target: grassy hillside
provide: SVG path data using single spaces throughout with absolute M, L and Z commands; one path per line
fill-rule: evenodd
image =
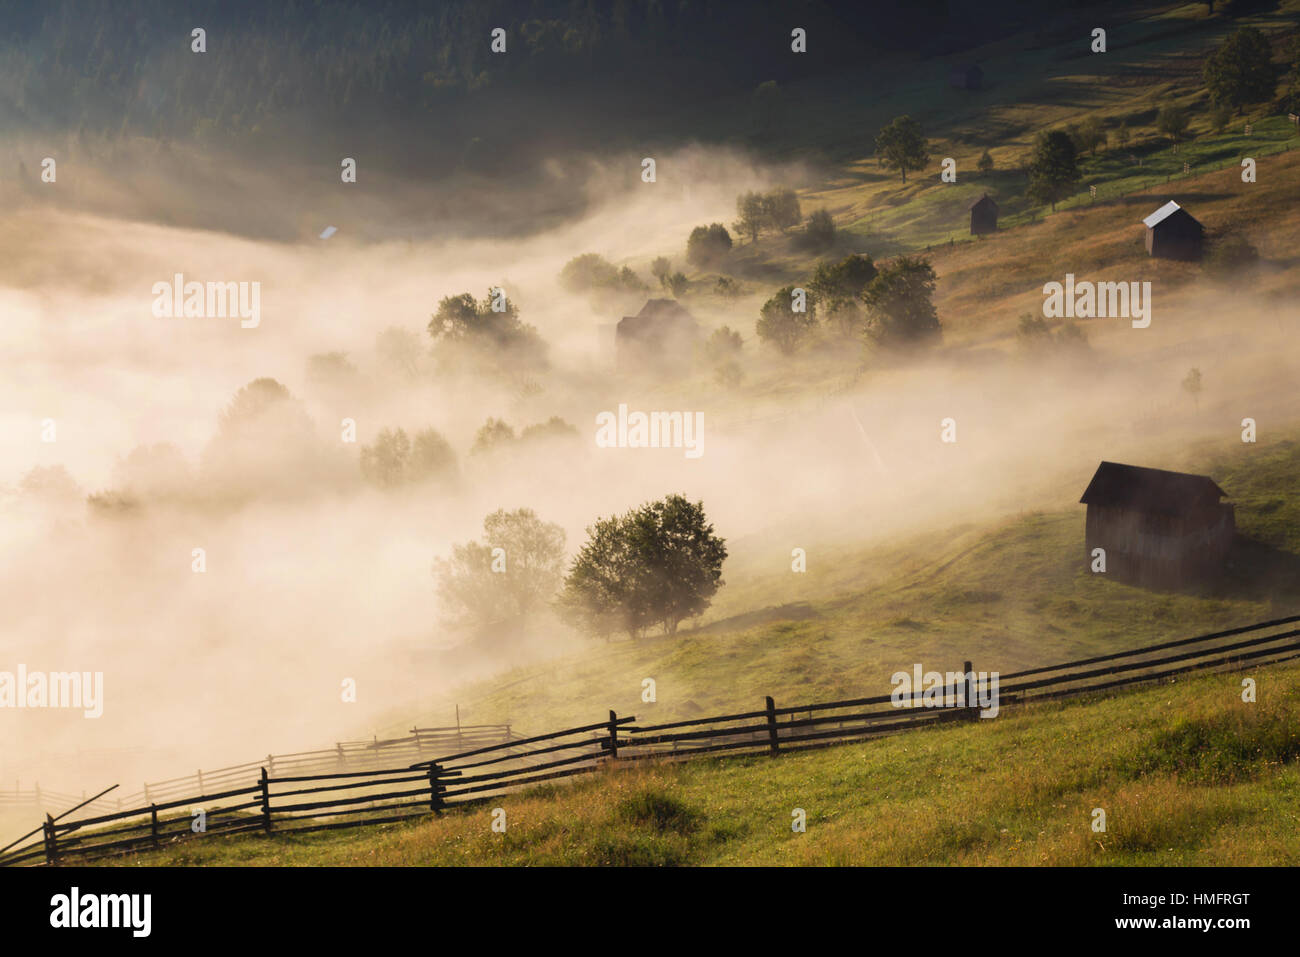
M 1022 314 L 1042 315 L 1043 285 L 1072 273 L 1081 279 L 1151 283 L 1156 322 L 1167 335 L 1131 336 L 1127 324 L 1102 321 L 1081 322 L 1093 351 L 1069 363 L 1071 374 L 1089 362 L 1099 375 L 1118 375 L 1122 381 L 1149 380 L 1154 362 L 1177 362 L 1190 350 L 1204 349 L 1218 356 L 1220 380 L 1239 379 L 1237 401 L 1251 403 L 1249 371 L 1229 371 L 1239 350 L 1227 340 L 1241 331 L 1232 310 L 1271 315 L 1277 329 L 1290 328 L 1296 314 L 1290 306 L 1300 294 L 1300 276 L 1293 250 L 1300 247 L 1300 207 L 1292 200 L 1300 175 L 1300 148 L 1260 158 L 1258 182 L 1242 184 L 1238 166 L 1198 173 L 1113 200 L 1066 209 L 1033 222 L 1007 228 L 984 240 L 937 245 L 925 254 L 938 275 L 934 301 L 943 329 L 943 342 L 934 355 L 971 375 L 1001 365 L 1016 376 L 1024 365 L 1015 335 Z M 709 326 L 731 325 L 746 338 L 743 386 L 731 389 L 713 381 L 711 372 L 671 382 L 638 384 L 646 400 L 707 407 L 715 423 L 744 423 L 748 417 L 788 416 L 815 407 L 829 395 L 849 396 L 900 371 L 855 343 L 834 342 L 778 359 L 759 345 L 753 330 L 762 304 L 783 283 L 808 280 L 818 259 L 831 259 L 855 249 L 854 241 L 842 237 L 839 249 L 817 257 L 799 248 L 793 237 L 767 237 L 733 251 L 746 295 L 732 301 L 707 293 L 712 280 L 700 279 L 684 304 Z M 1210 244 L 1233 232 L 1259 249 L 1260 267 L 1229 279 L 1214 274 L 1210 265 L 1151 259 L 1145 251 L 1142 218 L 1172 198 L 1190 210 L 1208 229 Z M 1042 383 L 1049 392 L 1072 387 L 1063 378 Z M 934 186 L 930 195 L 943 196 L 943 187 Z
M 1196 190 L 1195 179 L 1202 173 L 1237 164 L 1242 156 L 1265 157 L 1296 146 L 1297 129 L 1265 104 L 1234 117 L 1221 133 L 1212 131 L 1211 107 L 1200 77 L 1203 58 L 1235 28 L 1250 24 L 1279 39 L 1295 28 L 1300 2 L 1289 0 L 1274 9 L 1233 20 L 1208 15 L 1204 4 L 1175 4 L 1110 12 L 1106 54 L 1090 54 L 1087 42 L 1096 12 L 1085 12 L 1049 31 L 1027 32 L 963 54 L 961 62 L 980 62 L 987 78 L 980 92 L 949 89 L 944 60 L 890 63 L 889 96 L 863 95 L 877 84 L 842 84 L 819 78 L 796 82 L 786 92 L 791 122 L 754 143 L 780 155 L 779 141 L 789 140 L 788 156 L 808 164 L 808 184 L 800 193 L 805 212 L 824 207 L 832 212 L 842 234 L 835 253 L 868 252 L 877 258 L 970 239 L 967 205 L 986 191 L 1001 205 L 1000 227 L 1006 229 L 1041 220 L 1048 210 L 1027 203 L 1025 168 L 1036 133 L 1091 118 L 1102 121 L 1111 144 L 1081 158 L 1077 193 L 1057 206 L 1057 211 L 1093 203 L 1087 187 L 1097 186 L 1097 202 L 1121 200 L 1146 189 Z M 875 132 L 902 113 L 918 119 L 930 141 L 930 166 L 903 181 L 873 157 Z M 808 273 L 810 257 L 780 236 L 737 247 L 730 269 L 738 275 L 784 282 Z M 1177 147 L 1155 128 L 1158 109 L 1173 103 L 1186 109 L 1191 127 Z M 939 178 L 940 161 L 947 156 L 957 160 L 958 182 L 944 185 Z M 996 165 L 991 173 L 981 176 L 975 163 L 987 148 Z M 1132 139 L 1121 149 L 1114 136 L 1123 125 Z M 747 115 L 738 102 L 733 115 Z
M 1010 670 L 1262 618 L 1296 603 L 1299 514 L 1300 456 L 1294 444 L 1193 446 L 1190 428 L 1150 437 L 1151 454 L 1177 449 L 1178 467 L 1214 475 L 1237 504 L 1242 541 L 1225 584 L 1206 593 L 1155 593 L 1091 576 L 1082 562 L 1083 509 L 1073 503 L 1082 486 L 1052 490 L 1067 507 L 1005 519 L 995 525 L 970 523 L 906 541 L 819 550 L 816 574 L 792 575 L 780 562 L 763 567 L 747 548 L 735 547 L 707 627 L 668 639 L 596 646 L 581 656 L 518 670 L 436 702 L 419 714 L 395 709 L 389 731 L 401 731 L 414 721 L 443 723 L 458 702 L 464 721 L 509 721 L 529 732 L 582 723 L 609 708 L 664 720 L 749 706 L 771 693 L 782 704 L 880 691 L 893 671 L 919 661 Z M 1104 196 L 1140 185 L 1125 159 L 1110 151 L 1086 161 L 1087 183 L 1101 177 L 1103 201 L 1014 225 L 985 240 L 937 246 L 929 253 L 939 277 L 936 299 L 948 358 L 973 370 L 1010 361 L 1018 316 L 1042 311 L 1042 284 L 1073 272 L 1083 277 L 1153 282 L 1162 337 L 1134 338 L 1124 323 L 1086 322 L 1096 367 L 1119 382 L 1151 382 L 1157 359 L 1186 371 L 1192 346 L 1218 355 L 1218 381 L 1229 381 L 1234 319 L 1205 305 L 1248 292 L 1250 304 L 1291 303 L 1300 287 L 1292 252 L 1300 243 L 1300 216 L 1292 199 L 1300 174 L 1300 150 L 1261 156 L 1259 182 L 1244 185 L 1236 166 L 1205 173 L 1202 166 L 1258 146 L 1274 150 L 1294 129 L 1275 117 L 1245 138 L 1240 122 L 1172 152 L 1168 144 L 1141 133 L 1132 149 L 1143 156 L 1142 176 L 1191 161 L 1193 175 L 1115 200 Z M 1168 87 L 1152 81 L 1151 62 L 1195 106 L 1201 50 L 1218 41 L 1230 25 L 1204 17 L 1204 5 L 1184 5 L 1112 30 L 1107 56 L 1080 56 L 1075 35 L 1042 36 L 1041 77 L 1016 58 L 1026 43 L 988 51 L 992 86 L 954 107 L 941 78 L 901 72 L 896 89 L 929 91 L 932 124 L 953 142 L 968 140 L 969 169 L 983 142 L 967 134 L 996 117 L 1016 114 L 1026 149 L 1033 130 L 1080 118 L 1104 105 L 1108 116 L 1150 125 Z M 859 173 L 803 196 L 808 209 L 831 197 L 839 222 L 854 203 L 878 222 L 871 234 L 910 248 L 965 202 L 975 185 L 943 186 L 935 174 L 911 179 L 905 188 L 864 159 Z M 841 348 L 838 355 L 812 349 L 776 363 L 750 359 L 745 386 L 707 401 L 713 421 L 777 408 L 787 416 L 830 381 L 891 375 L 895 370 Z M 1232 285 L 1217 284 L 1200 265 L 1149 259 L 1142 247 L 1142 217 L 1172 197 L 1187 206 L 1215 236 L 1237 230 L 1259 248 L 1265 267 Z M 751 291 L 809 274 L 815 259 L 788 238 L 769 237 L 734 249 L 732 263 Z M 703 407 L 699 382 L 686 380 L 646 388 L 663 407 Z M 1247 369 L 1220 395 L 1226 423 L 1257 399 Z M 688 295 L 686 303 L 709 319 L 712 304 L 731 323 L 750 306 Z M 1062 378 L 1042 385 L 1044 397 L 1088 384 Z M 641 702 L 641 681 L 656 679 L 658 702 Z M 1276 32 L 1286 17 L 1268 13 L 1258 24 Z M 1204 112 L 1195 114 L 1193 132 L 1205 133 Z M 855 247 L 850 227 L 837 253 Z M 892 99 L 874 110 L 906 111 Z M 1107 434 L 1124 432 L 1127 423 L 1114 419 Z
M 784 705 L 887 692 L 889 675 L 916 662 L 947 669 L 970 659 L 980 669 L 1006 672 L 1260 620 L 1300 609 L 1300 443 L 1287 439 L 1269 445 L 1225 447 L 1196 464 L 1217 479 L 1237 505 L 1238 541 L 1227 578 L 1210 589 L 1159 593 L 1091 575 L 1084 562 L 1082 506 L 1019 516 L 994 525 L 959 528 L 881 548 L 842 548 L 818 556 L 819 573 L 764 572 L 751 566 L 729 570 L 716 612 L 728 616 L 676 637 L 594 644 L 589 653 L 515 670 L 455 693 L 462 719 L 470 723 L 509 722 L 529 734 L 598 720 L 609 708 L 647 720 L 670 720 L 760 705 L 765 694 Z M 423 713 L 394 712 L 392 730 L 400 732 L 416 723 L 445 723 L 451 705 L 440 701 Z M 641 702 L 641 681 L 648 676 L 657 682 L 657 702 Z
M 1299 824 L 1300 664 L 1249 671 L 1259 685 L 1258 703 L 1240 701 L 1240 674 L 1206 676 L 1109 698 L 1030 706 L 992 721 L 907 733 L 866 743 L 780 757 L 697 761 L 684 765 L 607 771 L 570 784 L 533 790 L 493 802 L 507 810 L 505 834 L 491 831 L 490 806 L 450 812 L 434 821 L 294 837 L 211 837 L 131 859 L 134 863 L 182 865 L 402 865 L 899 864 L 1126 865 L 1300 865 Z M 796 807 L 807 812 L 807 833 L 793 833 L 790 824 Z M 1092 832 L 1093 808 L 1106 810 L 1106 833 Z

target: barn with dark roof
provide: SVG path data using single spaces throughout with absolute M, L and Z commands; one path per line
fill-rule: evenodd
M 1170 201 L 1142 220 L 1147 229 L 1146 248 L 1151 257 L 1185 260 L 1198 260 L 1203 252 L 1204 226 L 1174 201 Z
M 1105 549 L 1106 575 L 1134 584 L 1166 588 L 1211 578 L 1223 572 L 1235 533 L 1234 505 L 1219 501 L 1227 494 L 1209 477 L 1102 461 L 1080 500 L 1087 508 L 1085 541 L 1090 564 L 1097 548 Z
M 699 334 L 698 323 L 689 311 L 673 299 L 650 299 L 635 316 L 624 316 L 616 327 L 616 365 L 622 371 L 647 370 L 666 371 L 672 369 L 689 368 L 693 357 L 693 348 Z

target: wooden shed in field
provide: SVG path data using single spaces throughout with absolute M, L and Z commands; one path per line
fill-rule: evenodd
M 951 67 L 949 75 L 949 82 L 951 87 L 959 89 L 978 90 L 982 89 L 983 73 L 982 68 L 975 64 L 964 64 Z
M 969 205 L 970 219 L 970 235 L 983 235 L 997 232 L 998 207 L 995 201 L 986 194 Z
M 1144 219 L 1143 223 L 1147 227 L 1146 248 L 1152 257 L 1184 260 L 1198 260 L 1203 252 L 1204 227 L 1176 202 L 1170 201 Z
M 699 335 L 699 326 L 693 315 L 673 299 L 650 299 L 636 316 L 623 317 L 616 327 L 616 362 L 618 369 L 625 371 L 644 370 L 648 369 L 662 371 L 672 368 L 689 368 L 693 358 L 694 345 Z
M 1085 541 L 1090 565 L 1094 561 L 1094 549 L 1105 549 L 1106 575 L 1134 584 L 1165 588 L 1213 578 L 1222 572 L 1235 534 L 1234 505 L 1219 501 L 1227 494 L 1209 477 L 1102 461 L 1080 500 L 1087 508 Z

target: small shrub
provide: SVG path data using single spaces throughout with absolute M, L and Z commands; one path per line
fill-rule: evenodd
M 804 245 L 809 248 L 824 249 L 834 245 L 836 234 L 836 230 L 832 215 L 826 210 L 822 209 L 813 212 L 806 223 L 804 237 Z
M 614 814 L 617 820 L 639 827 L 646 827 L 661 833 L 689 834 L 699 827 L 700 819 L 699 813 L 663 790 L 656 788 L 646 788 L 622 800 L 616 805 Z

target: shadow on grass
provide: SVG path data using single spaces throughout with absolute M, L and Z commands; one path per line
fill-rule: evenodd
M 1148 587 L 1149 591 L 1203 598 L 1266 602 L 1279 614 L 1300 611 L 1300 555 L 1238 534 L 1234 540 L 1224 573 L 1219 577 L 1207 580 L 1195 580 L 1165 587 Z
M 1300 607 L 1300 555 L 1238 534 L 1229 555 L 1228 570 L 1224 577 L 1210 586 L 1215 597 L 1243 598 L 1253 600 L 1266 600 L 1278 609 L 1292 609 Z
M 713 632 L 739 631 L 760 625 L 789 621 L 802 621 L 822 617 L 808 602 L 796 602 L 778 606 L 773 606 L 719 620 L 689 631 L 693 634 L 705 634 Z

